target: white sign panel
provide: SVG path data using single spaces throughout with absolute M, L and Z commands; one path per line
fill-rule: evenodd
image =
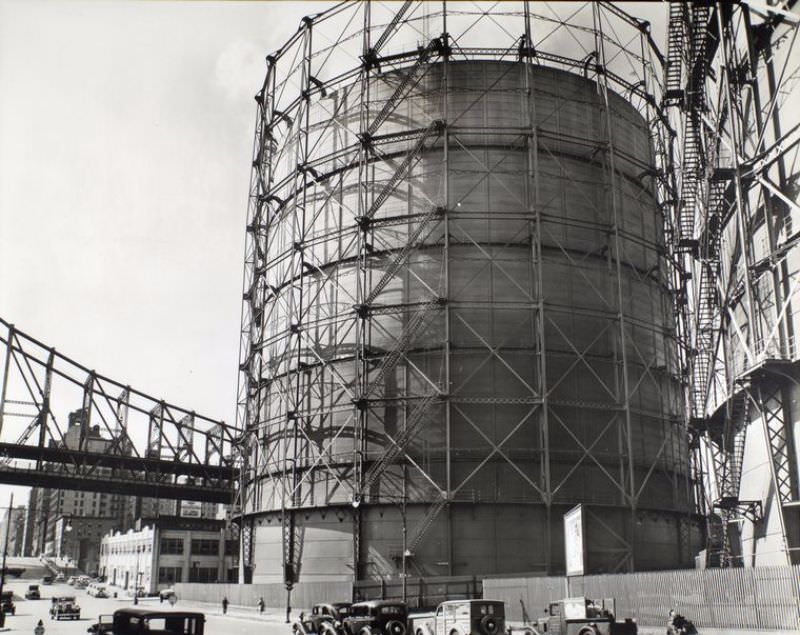
M 564 515 L 564 536 L 565 550 L 566 576 L 578 576 L 584 574 L 584 526 L 582 506 L 579 504 Z
M 202 503 L 194 501 L 181 501 L 180 516 L 184 517 L 195 518 L 200 518 L 201 516 Z

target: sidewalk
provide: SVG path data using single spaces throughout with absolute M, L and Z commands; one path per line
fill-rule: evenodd
M 285 608 L 277 608 L 265 607 L 264 613 L 259 613 L 258 608 L 229 604 L 226 617 L 281 624 L 285 623 L 286 615 Z M 183 600 L 179 598 L 174 609 L 198 610 L 208 615 L 223 616 L 221 604 L 188 600 Z M 145 598 L 139 600 L 139 605 L 150 608 L 160 604 L 158 599 Z M 299 619 L 300 612 L 309 609 L 293 608 L 291 614 L 290 622 Z M 169 603 L 165 601 L 162 606 L 169 607 Z M 288 630 L 290 625 L 286 625 Z

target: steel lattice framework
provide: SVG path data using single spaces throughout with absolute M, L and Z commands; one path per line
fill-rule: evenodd
M 340 506 L 353 521 L 353 575 L 364 576 L 361 503 L 402 503 L 426 508 L 404 539 L 402 553 L 413 553 L 437 519 L 457 502 L 475 501 L 475 476 L 489 463 L 503 462 L 525 485 L 520 503 L 538 503 L 558 517 L 553 508 L 574 500 L 563 490 L 583 470 L 594 470 L 613 485 L 611 499 L 630 510 L 630 526 L 623 535 L 605 524 L 617 555 L 615 570 L 633 569 L 637 518 L 656 479 L 663 479 L 677 511 L 682 554 L 691 554 L 691 528 L 702 483 L 689 475 L 688 401 L 677 385 L 688 386 L 690 367 L 688 285 L 682 253 L 686 240 L 680 203 L 681 181 L 675 167 L 680 155 L 679 114 L 670 117 L 665 58 L 651 37 L 649 24 L 608 3 L 583 3 L 558 11 L 546 4 L 502 3 L 491 6 L 410 2 L 392 6 L 368 2 L 340 4 L 323 13 L 305 18 L 296 33 L 267 60 L 267 75 L 258 95 L 248 215 L 241 337 L 238 425 L 243 432 L 241 492 L 244 579 L 249 582 L 254 550 L 254 521 L 265 510 L 278 514 L 282 524 L 284 581 L 290 586 L 296 581 L 303 553 L 297 515 L 306 509 Z M 400 107 L 459 62 L 508 62 L 521 71 L 529 95 L 540 67 L 568 70 L 595 82 L 603 130 L 611 131 L 611 101 L 623 95 L 643 117 L 654 154 L 639 162 L 607 138 L 575 150 L 588 163 L 599 159 L 610 193 L 623 180 L 618 163 L 636 167 L 632 197 L 653 198 L 658 206 L 662 239 L 640 243 L 621 225 L 622 201 L 611 196 L 606 248 L 581 252 L 547 225 L 547 198 L 540 190 L 539 155 L 559 159 L 531 110 L 523 124 L 483 133 L 503 136 L 501 147 L 525 153 L 519 211 L 530 234 L 531 261 L 540 278 L 531 292 L 518 285 L 520 299 L 533 317 L 533 379 L 519 377 L 507 338 L 496 342 L 482 336 L 482 327 L 458 308 L 447 265 L 422 273 L 414 254 L 421 249 L 442 264 L 461 241 L 482 249 L 471 231 L 449 155 L 469 151 L 466 139 L 481 132 L 462 129 L 446 104 L 434 113 L 416 112 L 415 125 L 396 126 Z M 592 335 L 564 330 L 547 310 L 541 275 L 546 252 L 556 252 L 578 269 L 601 255 L 616 284 L 602 288 L 582 273 L 588 292 L 603 298 L 605 326 Z M 483 360 L 504 367 L 511 380 L 525 386 L 517 394 L 462 397 L 448 361 L 456 330 L 483 346 Z M 456 420 L 482 437 L 486 447 L 474 471 L 457 479 L 448 456 L 443 475 L 419 458 L 419 435 L 440 422 L 446 440 Z M 657 331 L 665 346 L 657 352 L 637 345 L 648 326 L 629 314 L 623 278 L 634 284 L 657 284 L 669 298 L 670 322 Z M 469 405 L 519 409 L 505 438 L 489 438 L 470 417 Z M 536 474 L 529 473 L 509 442 L 521 429 L 535 436 L 543 454 Z M 602 422 L 594 442 L 572 432 L 567 411 L 590 412 Z M 580 372 L 596 384 L 597 398 L 558 399 L 557 386 L 576 381 Z M 548 373 L 546 331 L 575 358 L 573 365 Z M 422 186 L 424 157 L 440 152 L 445 168 L 435 191 Z M 422 365 L 418 360 L 425 341 L 433 340 L 448 352 L 441 366 Z M 402 274 L 420 289 L 412 302 L 392 296 L 392 280 Z M 651 419 L 660 436 L 651 453 L 637 438 L 641 418 Z M 595 345 L 608 336 L 613 370 L 606 384 Z M 549 454 L 554 434 L 569 439 L 568 459 Z M 486 179 L 496 177 L 500 164 L 472 155 Z M 660 256 L 648 266 L 637 265 L 638 250 L 653 248 Z M 608 450 L 596 442 L 607 433 L 616 439 L 611 469 Z M 485 265 L 503 270 L 502 259 L 483 250 Z M 561 166 L 562 175 L 579 193 L 585 185 Z M 553 568 L 549 532 L 543 548 L 546 570 Z M 401 424 L 387 425 L 389 407 L 401 409 Z M 414 212 L 397 213 L 392 204 L 405 197 Z M 345 284 L 340 273 L 344 265 L 356 272 Z
M 667 110 L 680 134 L 678 234 L 676 252 L 682 254 L 683 294 L 690 308 L 691 435 L 697 484 L 710 520 L 708 550 L 711 564 L 738 565 L 742 562 L 740 539 L 779 534 L 783 561 L 795 564 L 800 556 L 798 466 L 790 401 L 796 397 L 798 351 L 795 337 L 798 282 L 796 255 L 800 133 L 798 19 L 793 0 L 768 6 L 757 3 L 670 3 L 667 72 Z M 756 457 L 764 455 L 772 491 L 760 486 Z M 749 476 L 743 476 L 744 463 L 749 461 Z M 747 560 L 757 562 L 755 548 Z
M 233 427 L 152 397 L 83 366 L 0 319 L 0 358 L 2 383 L 0 390 L 0 482 L 56 489 L 70 489 L 232 504 L 236 476 L 233 446 L 236 436 Z

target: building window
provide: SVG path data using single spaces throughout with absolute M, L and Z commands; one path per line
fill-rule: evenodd
M 162 554 L 179 555 L 183 554 L 183 540 L 179 538 L 161 538 L 160 547 L 160 551 Z
M 225 556 L 233 556 L 239 554 L 239 542 L 236 540 L 225 540 Z
M 182 569 L 179 567 L 159 567 L 158 576 L 158 583 L 173 583 L 182 581 Z
M 217 573 L 217 568 L 201 567 L 196 567 L 189 570 L 189 582 L 210 583 L 218 582 Z
M 219 541 L 211 539 L 193 539 L 191 542 L 191 555 L 218 555 Z

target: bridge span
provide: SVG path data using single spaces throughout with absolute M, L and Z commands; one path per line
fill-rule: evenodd
M 0 483 L 62 489 L 70 489 L 206 502 L 232 503 L 238 470 L 235 446 L 237 432 L 234 427 L 158 399 L 91 370 L 42 343 L 0 317 Z

